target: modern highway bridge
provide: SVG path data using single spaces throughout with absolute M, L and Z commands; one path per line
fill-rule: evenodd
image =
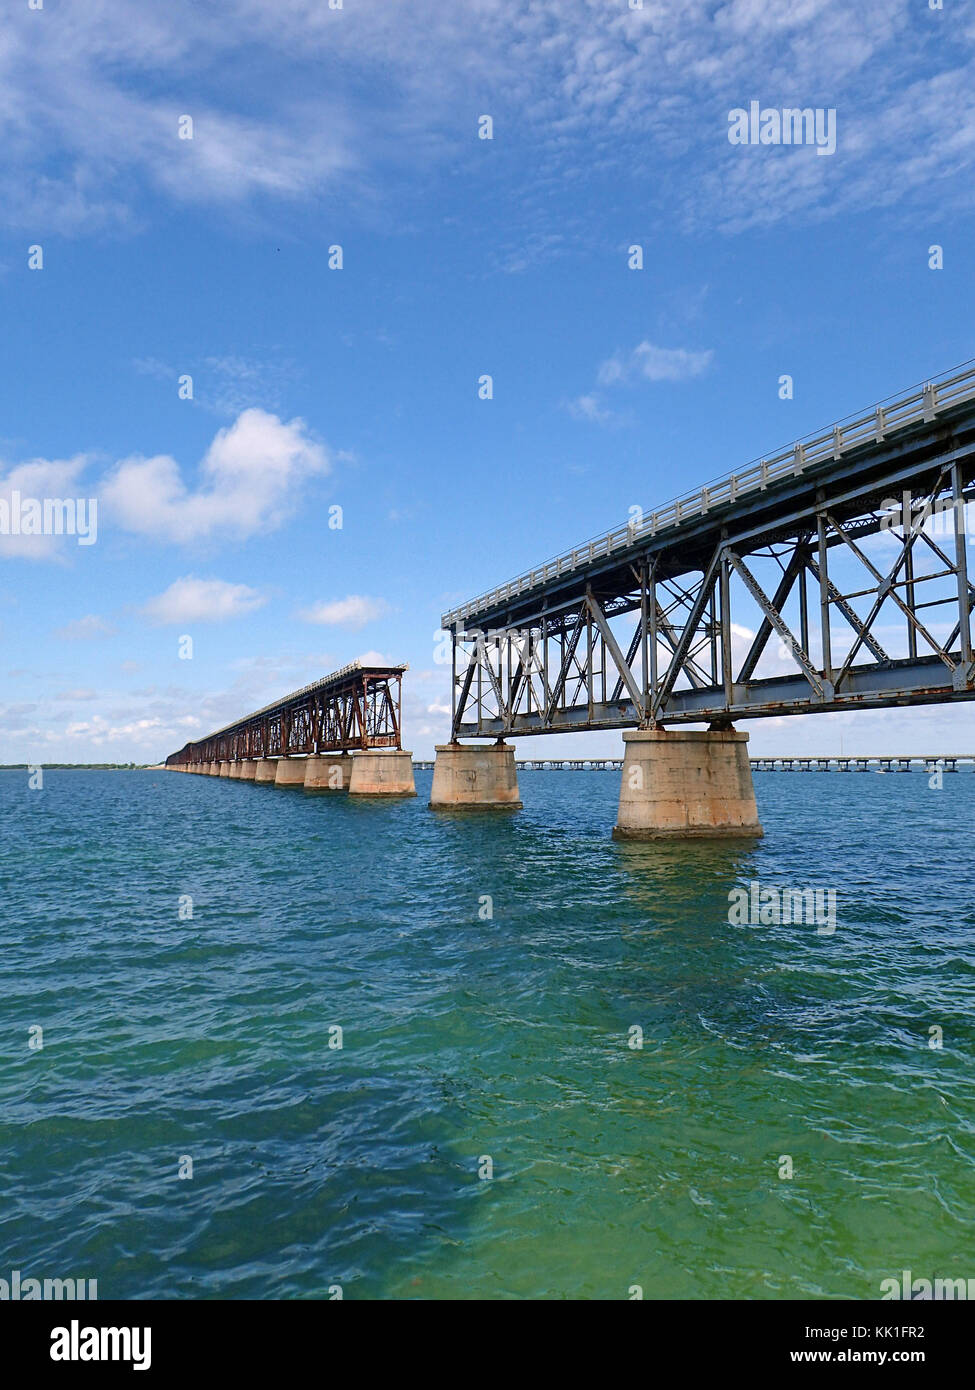
M 364 665 L 357 661 L 183 748 L 166 759 L 166 766 L 175 770 L 287 785 L 300 785 L 316 791 L 347 790 L 354 795 L 415 795 L 411 754 L 401 749 L 402 677 L 408 666 Z
M 438 747 L 432 804 L 518 805 L 514 754 L 505 737 L 607 729 L 625 729 L 619 835 L 760 835 L 744 734 L 733 728 L 742 719 L 971 700 L 975 690 L 965 508 L 975 497 L 975 370 L 968 366 L 942 376 L 630 521 L 516 577 L 443 615 L 453 646 L 451 743 Z M 473 748 L 460 741 L 479 737 L 498 742 Z
M 859 771 L 890 772 L 921 772 L 928 775 L 939 770 L 956 773 L 962 767 L 975 772 L 975 755 L 940 754 L 930 755 L 807 755 L 775 755 L 749 758 L 749 765 L 753 771 L 819 771 L 842 772 Z M 515 759 L 515 768 L 519 771 L 621 771 L 623 766 L 623 758 L 540 758 Z M 415 770 L 432 770 L 435 766 L 434 760 L 414 760 Z

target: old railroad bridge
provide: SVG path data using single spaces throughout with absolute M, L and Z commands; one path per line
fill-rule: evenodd
M 632 509 L 629 523 L 572 549 L 442 615 L 452 643 L 451 741 L 437 747 L 431 805 L 439 808 L 520 806 L 512 736 L 612 729 L 625 730 L 617 834 L 626 837 L 761 835 L 745 734 L 734 727 L 744 719 L 964 701 L 975 697 L 967 534 L 968 503 L 975 501 L 975 369 L 966 365 L 647 513 Z M 355 664 L 169 757 L 166 765 L 189 770 L 369 794 L 413 794 L 412 761 L 400 744 L 399 691 L 404 667 L 362 668 Z

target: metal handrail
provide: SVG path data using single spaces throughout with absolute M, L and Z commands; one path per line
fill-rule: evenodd
M 441 617 L 446 630 L 457 622 L 526 590 L 636 543 L 640 539 L 676 529 L 685 521 L 786 477 L 796 476 L 827 458 L 839 459 L 846 451 L 871 440 L 878 442 L 920 420 L 931 420 L 937 414 L 975 395 L 975 369 L 967 362 L 918 386 L 908 394 L 889 397 L 875 405 L 868 415 L 847 416 L 824 432 L 807 435 L 770 457 L 749 461 L 741 470 L 686 494 L 636 521 L 597 536 L 454 609 Z

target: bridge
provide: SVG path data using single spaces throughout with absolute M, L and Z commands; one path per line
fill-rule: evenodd
M 840 771 L 921 772 L 927 775 L 937 771 L 956 772 L 961 765 L 975 772 L 975 755 L 940 754 L 928 755 L 776 755 L 749 758 L 749 765 L 753 771 Z M 520 771 L 621 771 L 623 766 L 623 758 L 595 757 L 584 759 L 554 758 L 515 759 L 515 769 Z M 414 760 L 415 770 L 432 770 L 436 766 L 434 760 Z
M 625 730 L 618 835 L 760 835 L 745 734 L 733 727 L 741 719 L 970 700 L 975 696 L 966 524 L 968 503 L 975 499 L 975 371 L 969 366 L 943 375 L 646 513 L 634 507 L 628 524 L 584 543 L 442 615 L 442 627 L 453 635 L 451 743 L 438 746 L 431 805 L 518 805 L 516 766 L 506 737 L 607 729 Z M 495 743 L 470 746 L 460 741 L 480 737 Z
M 402 679 L 408 665 L 364 665 L 357 661 L 260 709 L 183 748 L 166 759 L 167 769 L 284 785 L 300 785 L 314 791 L 347 791 L 354 795 L 415 795 L 411 757 L 401 743 Z

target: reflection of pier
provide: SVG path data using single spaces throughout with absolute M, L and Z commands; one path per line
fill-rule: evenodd
M 819 755 L 790 756 L 777 755 L 749 759 L 753 771 L 870 771 L 923 772 L 929 774 L 937 770 L 953 772 L 965 767 L 975 771 L 975 755 L 890 755 L 860 756 Z M 620 771 L 622 767 L 622 758 L 563 759 L 555 758 L 516 760 L 515 766 L 519 771 L 580 770 Z M 433 760 L 416 760 L 413 766 L 419 770 L 430 770 L 435 766 Z

